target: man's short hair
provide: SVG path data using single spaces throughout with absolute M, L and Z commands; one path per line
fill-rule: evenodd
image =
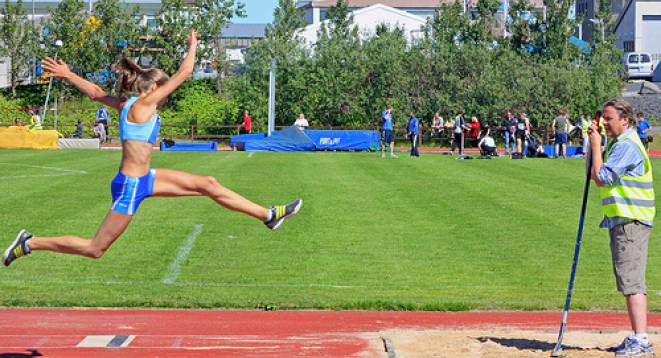
M 635 126 L 637 123 L 637 121 L 633 114 L 634 112 L 632 107 L 630 103 L 625 100 L 621 98 L 615 98 L 606 102 L 603 107 L 605 108 L 610 106 L 616 109 L 618 114 L 621 118 L 625 118 L 629 121 L 629 126 Z

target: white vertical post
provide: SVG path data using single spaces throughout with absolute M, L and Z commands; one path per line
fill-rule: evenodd
M 276 78 L 276 60 L 272 58 L 271 64 L 271 68 L 269 76 L 269 80 L 270 88 L 269 86 L 268 119 L 268 136 L 271 136 L 272 131 L 274 131 L 275 111 L 275 104 L 276 82 L 275 84 Z

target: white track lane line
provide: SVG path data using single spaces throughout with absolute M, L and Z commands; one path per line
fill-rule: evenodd
M 53 173 L 42 174 L 20 175 L 0 175 L 0 179 L 19 179 L 37 177 L 51 177 L 73 175 L 85 175 L 89 173 L 83 170 L 79 170 L 67 169 L 55 167 L 43 166 L 31 165 L 19 163 L 14 163 L 0 162 L 0 165 L 6 165 L 23 167 L 43 169 L 55 172 Z
M 181 246 L 178 254 L 174 261 L 170 265 L 167 274 L 161 282 L 167 284 L 173 284 L 176 280 L 180 272 L 182 263 L 183 263 L 189 254 L 195 242 L 201 233 L 203 226 L 202 224 L 196 224 L 192 233 L 186 238 L 186 242 Z

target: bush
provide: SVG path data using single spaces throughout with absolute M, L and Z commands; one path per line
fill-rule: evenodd
M 235 101 L 216 95 L 213 84 L 207 81 L 190 81 L 180 88 L 172 95 L 171 102 L 171 107 L 161 112 L 161 116 L 165 125 L 191 125 L 195 124 L 203 126 L 224 125 L 236 124 L 239 111 L 238 107 Z M 173 134 L 177 135 L 190 134 L 190 127 L 171 127 L 167 129 L 168 134 Z M 227 131 L 220 128 L 201 128 L 195 134 L 216 134 L 227 133 Z

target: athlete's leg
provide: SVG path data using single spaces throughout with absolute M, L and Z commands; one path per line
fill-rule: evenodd
M 263 221 L 269 217 L 269 209 L 260 206 L 219 184 L 217 180 L 210 176 L 199 176 L 180 171 L 165 169 L 156 169 L 153 191 L 152 196 L 157 197 L 200 196 L 207 196 L 222 206 L 231 210 L 247 214 Z
M 74 236 L 48 237 L 34 237 L 28 241 L 28 246 L 31 251 L 44 250 L 68 254 L 74 254 L 92 258 L 101 258 L 105 252 L 124 231 L 132 219 L 132 216 L 123 214 L 110 210 L 98 230 L 94 238 L 90 240 Z

